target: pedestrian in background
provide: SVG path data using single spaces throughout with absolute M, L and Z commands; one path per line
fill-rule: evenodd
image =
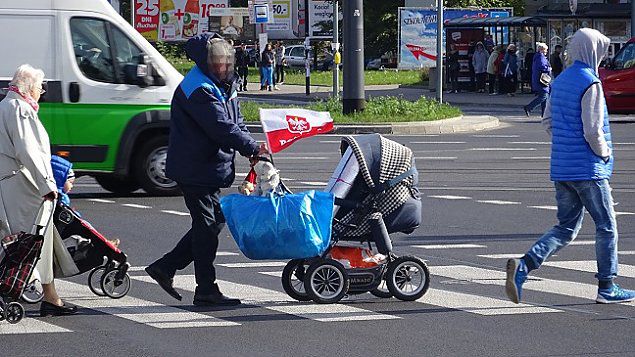
M 275 84 L 284 84 L 285 69 L 284 67 L 286 62 L 285 55 L 285 47 L 281 41 L 279 41 L 276 46 L 275 51 Z
M 475 70 L 473 64 L 473 56 L 476 50 L 476 45 L 475 41 L 470 41 L 468 48 L 468 52 L 467 55 L 468 59 L 468 63 L 470 82 L 469 91 L 475 91 L 476 89 L 476 79 Z
M 610 40 L 595 29 L 584 28 L 577 31 L 572 37 L 568 54 L 573 61 L 553 83 L 551 98 L 547 102 L 543 123 L 552 140 L 551 153 L 551 180 L 555 183 L 558 224 L 546 233 L 519 259 L 509 259 L 507 263 L 506 293 L 514 303 L 521 302 L 522 288 L 529 272 L 539 268 L 543 262 L 575 239 L 581 227 L 586 209 L 595 222 L 596 229 L 595 244 L 598 286 L 596 303 L 617 303 L 635 300 L 635 291 L 623 289 L 613 282 L 618 273 L 618 232 L 613 200 L 609 182 L 613 169 L 613 155 L 609 117 L 598 72 L 599 63 L 608 52 Z
M 477 81 L 477 89 L 478 93 L 485 93 L 485 84 L 487 75 L 487 71 L 489 55 L 485 49 L 483 43 L 478 42 L 474 53 L 472 59 L 472 66 L 473 66 Z
M 263 75 L 261 81 L 261 90 L 267 90 L 272 91 L 274 84 L 273 77 L 275 61 L 275 56 L 272 49 L 272 44 L 268 43 L 265 48 L 261 55 L 261 61 L 262 71 Z
M 207 33 L 188 40 L 185 46 L 186 53 L 196 64 L 183 80 L 175 92 L 171 104 L 170 134 L 166 166 L 166 176 L 177 182 L 181 190 L 192 220 L 191 227 L 172 250 L 144 269 L 164 290 L 180 301 L 182 296 L 173 288 L 173 278 L 176 271 L 184 269 L 193 262 L 197 287 L 194 296 L 193 305 L 239 305 L 241 300 L 224 297 L 216 283 L 216 272 L 213 264 L 217 252 L 219 235 L 225 223 L 219 203 L 220 188 L 230 188 L 235 178 L 234 161 L 236 151 L 247 158 L 268 152 L 266 146 L 257 144 L 245 126 L 235 91 L 236 86 L 233 67 L 234 63 L 234 52 L 231 46 L 218 35 Z
M 562 72 L 564 67 L 561 55 L 562 53 L 562 46 L 560 45 L 556 45 L 554 49 L 554 53 L 550 56 L 550 62 L 552 69 L 553 79 L 557 78 L 561 72 Z
M 521 87 L 521 93 L 525 83 L 527 83 L 531 89 L 532 73 L 533 60 L 535 53 L 534 48 L 528 48 L 525 54 L 523 62 L 523 68 L 521 72 L 521 78 L 522 82 Z
M 497 91 L 496 87 L 499 70 L 499 64 L 498 58 L 500 54 L 501 50 L 501 46 L 495 46 L 492 51 L 488 59 L 487 68 L 488 79 L 489 89 L 489 95 L 495 95 Z
M 447 56 L 448 69 L 449 73 L 449 77 L 451 85 L 451 89 L 449 93 L 459 93 L 459 85 L 458 80 L 460 68 L 459 59 L 459 54 L 456 48 L 455 44 L 450 44 L 450 50 Z
M 245 43 L 241 43 L 240 48 L 236 52 L 236 65 L 238 76 L 238 91 L 247 91 L 248 77 L 248 68 L 250 59 L 249 57 L 249 53 L 247 52 Z
M 540 105 L 541 107 L 541 115 L 544 115 L 547 100 L 550 92 L 551 68 L 546 56 L 549 47 L 544 43 L 537 43 L 537 51 L 533 57 L 532 66 L 532 70 L 531 85 L 532 91 L 537 97 L 523 108 L 526 115 L 529 116 L 531 111 Z
M 506 89 L 505 92 L 509 96 L 514 96 L 517 89 L 518 73 L 518 58 L 516 52 L 516 47 L 514 44 L 510 44 L 507 49 L 503 62 L 505 86 Z
M 39 274 L 43 289 L 43 300 L 40 307 L 40 316 L 57 316 L 77 313 L 77 307 L 64 302 L 57 293 L 54 283 L 54 275 L 69 276 L 80 273 L 65 247 L 50 217 L 58 197 L 56 184 L 52 170 L 49 137 L 38 116 L 39 106 L 38 102 L 44 91 L 43 86 L 44 72 L 25 63 L 19 66 L 9 85 L 8 92 L 0 104 L 0 233 L 2 237 L 20 232 L 32 232 L 34 222 L 43 228 L 44 241 L 36 268 Z

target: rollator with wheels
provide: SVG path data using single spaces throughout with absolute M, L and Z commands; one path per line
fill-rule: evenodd
M 129 292 L 131 284 L 128 272 L 130 265 L 125 254 L 111 243 L 87 221 L 81 218 L 79 214 L 67 205 L 58 201 L 53 217 L 54 223 L 80 274 L 90 271 L 88 278 L 88 285 L 93 294 L 100 296 L 107 296 L 114 299 L 122 298 Z M 29 303 L 38 303 L 43 299 L 41 283 L 36 270 L 22 295 L 22 300 Z

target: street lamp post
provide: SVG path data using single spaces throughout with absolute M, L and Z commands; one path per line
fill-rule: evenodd
M 347 0 L 343 2 L 344 20 L 344 61 L 343 105 L 343 113 L 346 114 L 363 111 L 365 104 L 364 75 L 364 65 L 363 61 L 364 57 L 363 28 L 363 0 Z
M 443 0 L 437 0 L 437 54 L 436 65 L 437 69 L 436 86 L 436 96 L 439 103 L 443 103 L 443 36 Z
M 338 0 L 333 1 L 333 44 L 332 48 L 333 56 L 333 97 L 337 99 L 339 98 L 339 61 L 337 60 L 339 51 L 339 11 Z

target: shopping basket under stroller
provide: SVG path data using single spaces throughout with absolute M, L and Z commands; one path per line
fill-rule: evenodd
M 130 266 L 127 260 L 127 256 L 117 247 L 113 245 L 87 221 L 80 217 L 80 215 L 69 206 L 58 201 L 54 214 L 53 221 L 80 274 L 90 271 L 88 278 L 88 284 L 91 291 L 98 296 L 106 296 L 115 299 L 125 296 L 130 290 L 130 278 L 127 272 Z M 42 299 L 41 288 L 37 279 L 33 279 L 21 297 L 28 303 L 37 303 Z
M 378 134 L 343 137 L 341 145 L 342 158 L 326 189 L 335 195 L 335 215 L 330 245 L 322 255 L 305 259 L 293 259 L 285 266 L 282 276 L 283 289 L 293 298 L 302 301 L 312 300 L 318 303 L 336 303 L 348 294 L 357 294 L 369 292 L 376 296 L 386 298 L 393 296 L 401 300 L 410 301 L 421 298 L 429 288 L 429 271 L 424 261 L 415 256 L 397 256 L 393 251 L 389 233 L 401 232 L 411 234 L 421 223 L 421 202 L 417 188 L 418 176 L 412 151 L 403 145 L 385 138 Z M 373 253 L 373 259 L 362 267 L 342 264 L 350 262 L 335 259 L 339 243 L 345 241 L 366 243 Z M 347 250 L 362 252 L 361 246 Z

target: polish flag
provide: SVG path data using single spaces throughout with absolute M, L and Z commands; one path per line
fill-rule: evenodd
M 333 130 L 333 120 L 328 112 L 320 112 L 302 109 L 260 109 L 260 120 L 266 137 L 267 143 L 272 154 L 281 151 L 289 146 L 299 139 L 308 137 L 327 132 Z

